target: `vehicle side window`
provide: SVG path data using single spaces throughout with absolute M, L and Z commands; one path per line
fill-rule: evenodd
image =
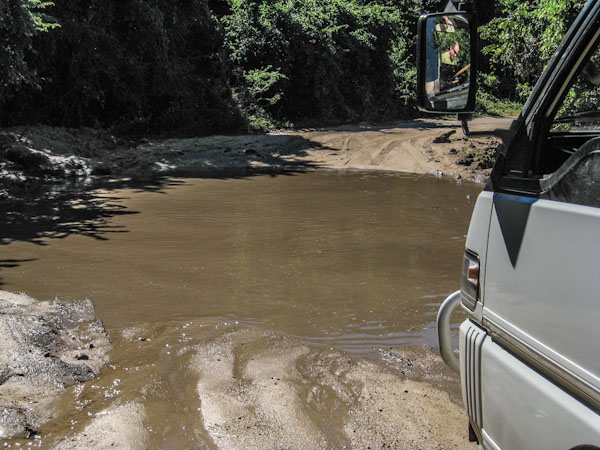
M 600 47 L 598 47 L 570 88 L 553 122 L 551 129 L 551 133 L 559 133 L 570 132 L 574 133 L 589 132 L 600 133 Z
M 588 141 L 575 151 L 558 170 L 541 181 L 543 191 L 541 198 L 593 207 L 600 207 L 600 136 Z
M 540 182 L 542 193 L 540 197 L 558 201 L 596 207 L 600 207 L 600 46 L 597 46 L 587 61 L 583 62 L 582 68 L 565 95 L 552 122 L 547 140 L 547 147 L 541 162 L 540 172 L 542 176 Z

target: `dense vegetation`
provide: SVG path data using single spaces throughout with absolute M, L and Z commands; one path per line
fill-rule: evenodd
M 50 125 L 108 127 L 128 133 L 166 132 L 173 133 L 202 134 L 260 130 L 284 125 L 331 124 L 351 121 L 392 119 L 415 116 L 415 41 L 417 16 L 424 10 L 440 10 L 445 2 L 406 0 L 56 0 L 3 0 L 0 4 L 0 125 L 46 123 Z M 524 3 L 518 0 L 497 0 L 496 18 L 481 28 L 487 57 L 482 77 L 482 105 L 491 108 L 498 98 L 521 101 L 549 58 L 582 0 L 536 0 Z M 493 3 L 485 1 L 485 15 L 493 16 Z
M 533 86 L 565 35 L 569 27 L 584 4 L 586 0 L 540 0 L 524 2 L 520 0 L 497 0 L 495 17 L 486 25 L 481 28 L 481 36 L 485 45 L 483 53 L 488 56 L 489 70 L 484 82 L 497 95 L 504 98 L 511 97 L 516 100 L 524 101 L 530 93 Z M 501 76 L 503 83 L 498 83 Z

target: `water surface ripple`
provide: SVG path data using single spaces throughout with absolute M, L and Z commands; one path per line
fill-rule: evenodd
M 88 213 L 82 220 L 77 214 L 62 219 L 60 232 L 48 233 L 35 210 L 21 212 L 32 217 L 19 223 L 19 231 L 3 232 L 3 261 L 0 274 L 2 289 L 25 292 L 39 299 L 90 297 L 109 332 L 141 324 L 225 317 L 293 335 L 313 345 L 336 347 L 352 352 L 367 353 L 380 346 L 427 343 L 435 346 L 434 329 L 435 312 L 443 297 L 457 288 L 465 235 L 475 197 L 481 186 L 419 175 L 351 172 L 315 172 L 286 176 L 260 176 L 232 179 L 177 179 L 159 188 L 98 188 L 86 194 L 88 201 L 61 199 L 47 215 L 49 223 L 58 220 L 67 203 L 72 202 L 70 212 L 81 210 Z M 73 226 L 79 220 L 86 225 Z

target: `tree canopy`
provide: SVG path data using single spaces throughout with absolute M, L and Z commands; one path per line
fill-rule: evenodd
M 0 126 L 33 122 L 67 126 L 109 127 L 127 133 L 159 132 L 201 134 L 255 131 L 288 125 L 331 124 L 364 120 L 387 120 L 415 116 L 415 60 L 416 24 L 420 12 L 443 9 L 443 2 L 431 0 L 229 0 L 4 0 L 0 5 Z M 522 100 L 547 62 L 582 4 L 582 0 L 497 0 L 494 9 L 490 0 L 482 2 L 482 17 L 496 17 L 480 28 L 486 58 L 482 74 L 483 95 Z

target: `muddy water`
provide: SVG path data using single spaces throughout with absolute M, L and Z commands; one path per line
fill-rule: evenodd
M 248 328 L 280 333 L 310 348 L 344 350 L 359 358 L 377 356 L 381 351 L 422 344 L 436 346 L 434 324 L 438 304 L 457 286 L 468 221 L 480 186 L 423 176 L 395 174 L 316 172 L 312 173 L 227 179 L 178 179 L 151 188 L 98 188 L 83 203 L 79 200 L 64 201 L 42 215 L 31 210 L 32 219 L 15 225 L 20 230 L 3 232 L 1 289 L 24 292 L 41 300 L 90 297 L 113 340 L 112 364 L 98 381 L 71 389 L 65 396 L 60 417 L 42 429 L 46 442 L 83 429 L 90 417 L 117 401 L 144 403 L 148 437 L 155 447 L 178 448 L 215 444 L 196 412 L 202 406 L 195 389 L 198 373 L 188 371 L 196 346 Z M 246 359 L 270 348 L 265 336 L 252 340 Z M 327 442 L 342 445 L 344 438 L 334 432 Z

